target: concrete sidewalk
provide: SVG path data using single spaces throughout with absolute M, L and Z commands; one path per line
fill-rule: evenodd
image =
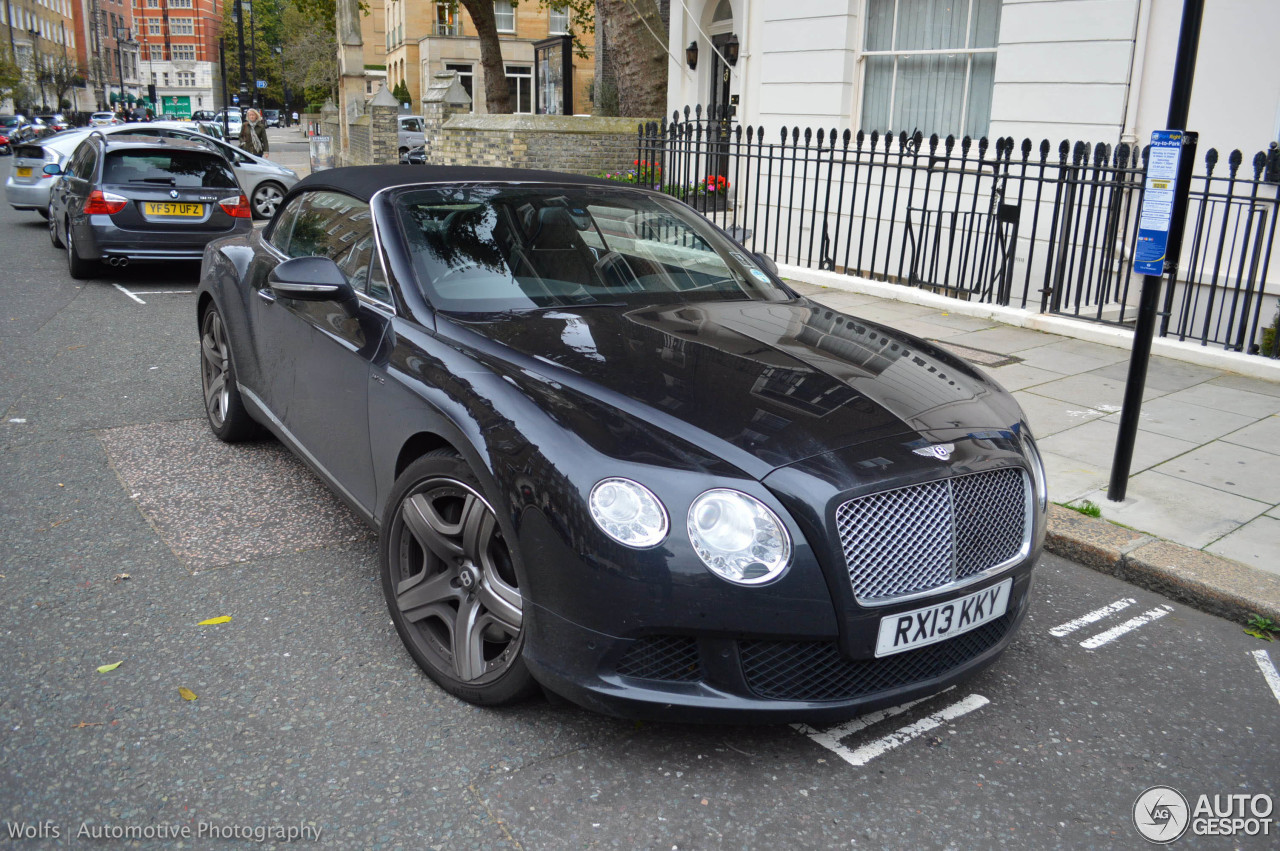
M 797 290 L 831 307 L 926 338 L 980 367 L 1013 393 L 1025 411 L 1046 461 L 1051 502 L 1076 506 L 1092 501 L 1110 524 L 1055 505 L 1049 518 L 1051 550 L 1171 595 L 1200 608 L 1237 619 L 1259 613 L 1280 621 L 1280 363 L 1186 346 L 1163 346 L 1150 363 L 1127 497 L 1123 503 L 1108 502 L 1106 495 L 1128 365 L 1130 335 L 1082 323 L 1053 319 L 1054 334 L 1016 326 L 1041 322 L 1019 318 L 1020 312 L 942 298 L 917 290 L 788 266 L 782 272 Z

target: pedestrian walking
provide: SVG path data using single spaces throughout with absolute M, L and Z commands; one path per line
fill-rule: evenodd
M 265 122 L 257 109 L 250 108 L 247 112 L 239 136 L 239 144 L 241 148 L 253 154 L 265 157 L 269 149 Z

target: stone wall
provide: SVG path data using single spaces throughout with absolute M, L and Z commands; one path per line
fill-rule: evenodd
M 467 115 L 450 116 L 428 142 L 428 162 L 434 164 L 471 165 L 542 169 L 589 175 L 631 168 L 637 153 L 637 126 L 647 119 L 535 115 Z
M 372 156 L 373 146 L 371 136 L 371 115 L 360 115 L 348 122 L 349 146 L 347 159 L 344 165 L 365 165 L 374 163 Z

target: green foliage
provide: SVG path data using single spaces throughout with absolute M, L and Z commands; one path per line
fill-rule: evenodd
M 396 99 L 399 104 L 409 103 L 412 98 L 410 91 L 405 80 L 400 80 L 392 90 L 392 94 Z
M 1276 636 L 1280 634 L 1280 625 L 1266 617 L 1255 615 L 1250 618 L 1243 632 L 1249 635 L 1267 641 L 1273 641 Z
M 22 79 L 22 72 L 7 44 L 0 46 L 0 100 L 11 99 L 17 103 L 25 92 Z
M 1097 518 L 1101 518 L 1101 508 L 1096 504 L 1089 500 L 1085 500 L 1077 504 L 1071 504 L 1064 506 L 1090 517 Z

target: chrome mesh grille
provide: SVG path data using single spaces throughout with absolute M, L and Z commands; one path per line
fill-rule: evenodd
M 861 601 L 893 598 L 933 589 L 973 575 L 1017 556 L 1027 538 L 1027 478 L 1020 468 L 1006 468 L 867 495 L 843 503 L 836 511 L 837 526 L 855 596 Z
M 1020 549 L 1027 534 L 1024 483 L 1024 476 L 1019 469 L 1004 469 L 985 474 L 966 476 L 953 479 L 956 545 L 956 578 L 962 579 L 1014 557 Z

